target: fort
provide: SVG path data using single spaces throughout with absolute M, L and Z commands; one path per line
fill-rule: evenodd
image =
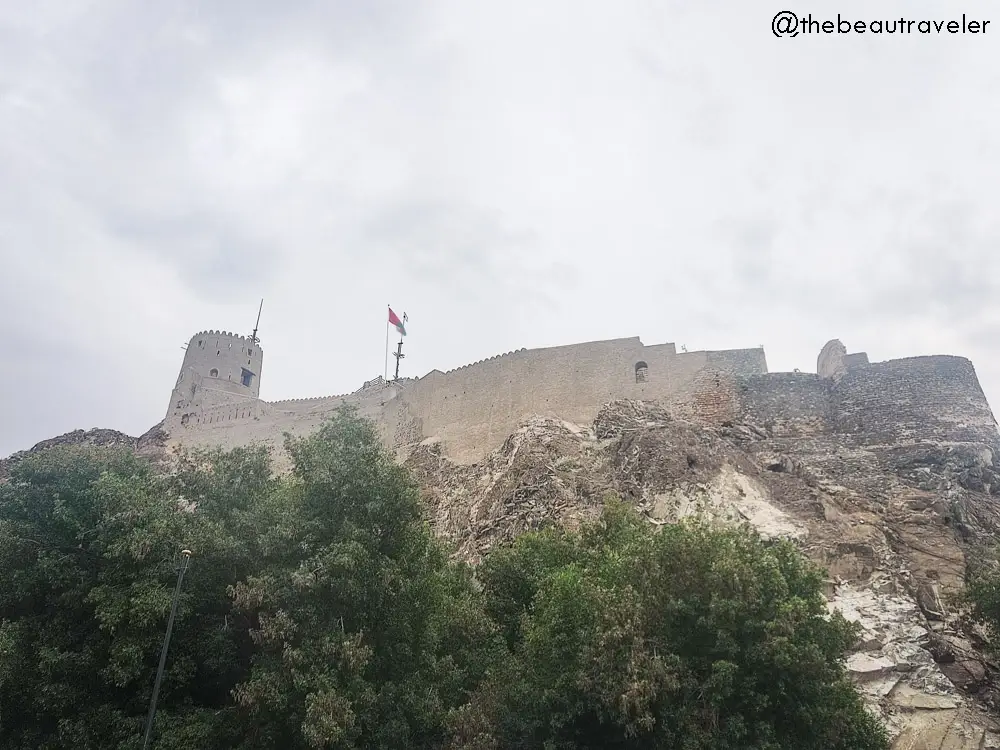
M 163 425 L 172 445 L 231 448 L 258 442 L 280 449 L 284 434 L 304 435 L 316 429 L 341 403 L 353 404 L 376 423 L 386 444 L 403 457 L 410 447 L 430 439 L 440 442 L 443 454 L 458 464 L 472 464 L 501 445 L 525 417 L 546 416 L 588 426 L 605 403 L 620 399 L 651 401 L 690 421 L 718 425 L 743 419 L 765 426 L 776 438 L 828 434 L 859 445 L 947 442 L 997 443 L 997 425 L 970 360 L 955 356 L 924 356 L 871 363 L 865 353 L 849 353 L 839 340 L 829 341 L 818 355 L 816 372 L 769 373 L 763 348 L 678 352 L 673 342 L 646 346 L 636 337 L 510 352 L 445 372 L 434 370 L 421 377 L 387 381 L 379 376 L 352 393 L 324 397 L 267 402 L 259 398 L 264 354 L 257 339 L 219 331 L 203 331 L 190 339 Z

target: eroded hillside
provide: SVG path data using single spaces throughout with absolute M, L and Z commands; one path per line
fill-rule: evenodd
M 961 588 L 966 569 L 1000 528 L 1000 477 L 992 446 L 969 443 L 924 443 L 876 446 L 853 444 L 850 435 L 782 435 L 779 428 L 743 423 L 711 428 L 674 418 L 663 409 L 643 402 L 619 401 L 606 406 L 591 426 L 539 418 L 526 421 L 500 448 L 472 466 L 451 463 L 432 437 L 416 447 L 405 461 L 423 485 L 436 531 L 454 542 L 460 554 L 475 561 L 495 545 L 549 520 L 571 525 L 598 514 L 604 497 L 612 490 L 632 502 L 656 525 L 695 513 L 725 522 L 750 522 L 764 534 L 794 538 L 808 556 L 829 570 L 829 604 L 862 625 L 864 634 L 847 664 L 873 706 L 888 722 L 898 749 L 968 750 L 1000 746 L 1000 730 L 991 719 L 999 707 L 997 666 L 983 656 L 981 637 L 961 617 L 949 598 Z

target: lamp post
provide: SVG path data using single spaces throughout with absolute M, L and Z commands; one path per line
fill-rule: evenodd
M 174 621 L 178 604 L 179 595 L 183 579 L 189 564 L 192 552 L 185 548 L 181 553 L 183 559 L 180 566 L 166 631 L 154 684 L 150 707 L 146 723 L 143 745 L 143 750 L 148 750 L 151 741 L 153 722 L 156 710 L 158 696 L 163 674 Z

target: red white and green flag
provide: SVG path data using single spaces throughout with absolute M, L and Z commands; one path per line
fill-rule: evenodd
M 404 321 L 408 320 L 407 314 L 404 312 L 402 321 L 393 311 L 390 306 L 388 310 L 389 318 L 389 323 L 395 326 L 395 327 L 401 336 L 405 336 L 406 332 L 405 328 Z

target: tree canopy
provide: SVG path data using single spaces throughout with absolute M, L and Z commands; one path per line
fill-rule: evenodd
M 575 533 L 552 529 L 523 536 L 509 549 L 495 551 L 481 566 L 485 608 L 504 633 L 510 654 L 457 716 L 457 747 L 533 747 L 555 750 L 594 748 L 657 748 L 683 750 L 776 750 L 780 748 L 860 750 L 889 747 L 884 730 L 866 710 L 846 675 L 841 657 L 857 638 L 856 628 L 837 613 L 830 617 L 821 590 L 822 574 L 788 542 L 767 542 L 748 529 L 714 529 L 696 522 L 653 528 L 624 504 L 611 503 L 599 522 Z
M 827 616 L 818 572 L 788 543 L 767 543 L 748 530 L 719 530 L 695 524 L 653 528 L 628 507 L 612 501 L 600 521 L 577 532 L 548 529 L 524 536 L 474 569 L 458 560 L 427 526 L 418 486 L 381 445 L 374 426 L 346 407 L 311 437 L 286 440 L 294 471 L 275 477 L 267 450 L 250 448 L 192 454 L 167 476 L 124 449 L 59 447 L 22 459 L 0 491 L 0 748 L 15 750 L 139 750 L 182 548 L 194 551 L 181 593 L 157 714 L 153 747 L 162 750 L 476 749 L 707 748 L 872 750 L 889 746 L 846 678 L 841 659 L 856 634 L 842 618 Z

